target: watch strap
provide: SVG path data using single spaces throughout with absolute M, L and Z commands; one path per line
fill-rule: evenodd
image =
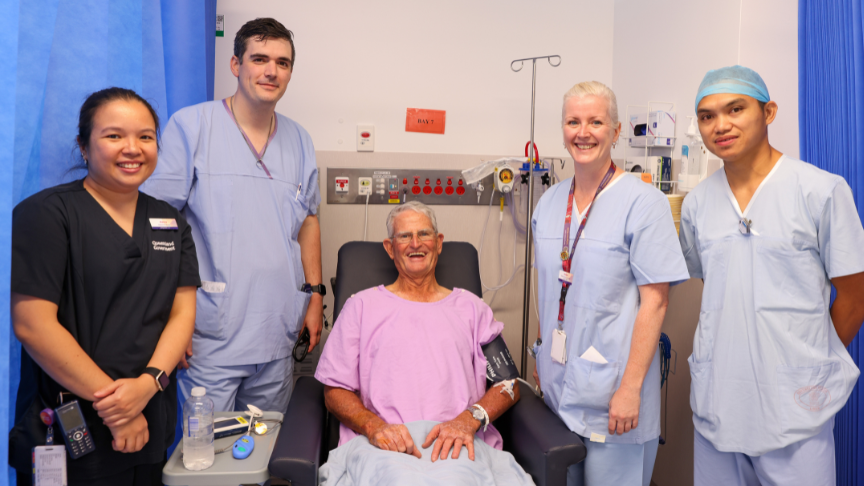
M 482 406 L 478 404 L 473 404 L 468 410 L 472 412 L 473 417 L 481 422 L 481 426 L 485 432 L 489 424 L 490 420 L 487 412 Z M 476 418 L 474 411 L 480 412 L 478 415 L 482 414 L 482 418 Z
M 144 373 L 149 375 L 153 377 L 156 381 L 157 386 L 160 392 L 164 391 L 170 383 L 170 378 L 165 372 L 154 367 L 148 367 L 144 369 Z
M 327 295 L 326 294 L 326 286 L 323 284 L 313 285 L 306 283 L 304 283 L 301 289 L 305 292 L 311 293 L 313 292 L 318 293 L 323 296 Z

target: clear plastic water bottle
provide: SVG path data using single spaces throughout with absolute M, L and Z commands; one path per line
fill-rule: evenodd
M 214 415 L 214 402 L 206 396 L 204 387 L 194 387 L 191 392 L 191 397 L 183 404 L 183 463 L 187 469 L 195 471 L 201 470 L 211 467 L 214 461 L 214 429 L 213 425 Z

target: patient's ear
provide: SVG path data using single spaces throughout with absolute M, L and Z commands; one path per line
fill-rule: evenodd
M 383 241 L 383 245 L 391 260 L 395 259 L 394 258 L 393 248 L 392 241 L 388 238 Z M 440 250 L 439 248 L 439 252 L 440 254 Z
M 437 243 L 437 251 L 438 255 L 440 255 L 443 249 L 443 247 L 444 235 L 440 233 L 438 234 Z

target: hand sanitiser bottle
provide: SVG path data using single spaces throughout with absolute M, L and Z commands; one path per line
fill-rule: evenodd
M 190 470 L 196 471 L 209 468 L 214 463 L 214 402 L 206 396 L 204 387 L 196 387 L 191 390 L 191 397 L 183 404 L 183 462 L 185 467 Z

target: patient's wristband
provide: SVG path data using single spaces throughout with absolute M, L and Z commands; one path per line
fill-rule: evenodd
M 475 404 L 467 409 L 472 414 L 473 418 L 481 422 L 481 426 L 485 433 L 490 421 L 488 414 L 482 406 L 478 404 Z

